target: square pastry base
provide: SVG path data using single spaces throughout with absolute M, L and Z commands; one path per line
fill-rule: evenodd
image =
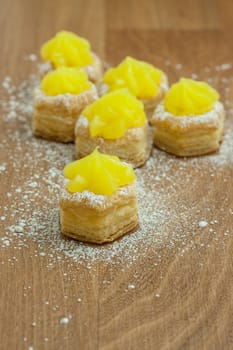
M 204 114 L 195 116 L 175 116 L 165 110 L 162 104 L 158 106 L 152 118 L 152 123 L 154 126 L 154 144 L 159 148 L 177 156 L 187 156 L 185 157 L 204 155 L 218 150 L 221 141 L 223 137 L 225 113 L 223 106 L 220 102 L 216 102 L 214 109 Z
M 70 194 L 65 189 L 62 193 L 60 200 L 60 218 L 61 230 L 63 234 L 70 237 L 81 241 L 95 243 L 99 244 L 113 241 L 118 238 L 134 229 L 138 224 L 138 216 L 137 201 L 135 185 L 132 184 L 119 189 L 111 196 L 96 195 L 87 191 L 80 193 Z
M 75 131 L 75 137 L 76 157 L 81 158 L 89 154 L 98 146 L 101 152 L 117 156 L 122 160 L 130 164 L 135 168 L 143 165 L 149 157 L 151 152 L 153 140 L 152 132 L 147 121 L 142 127 L 128 129 L 125 134 L 121 138 L 114 140 L 108 140 L 101 137 L 92 137 L 89 132 L 89 123 L 87 119 L 82 115 L 81 115 L 76 124 Z
M 65 143 L 74 141 L 74 130 L 75 124 L 83 108 L 84 108 L 98 98 L 96 89 L 93 84 L 91 89 L 84 92 L 78 95 L 67 94 L 54 96 L 46 96 L 38 87 L 34 92 L 34 112 L 32 126 L 34 135 L 47 139 Z

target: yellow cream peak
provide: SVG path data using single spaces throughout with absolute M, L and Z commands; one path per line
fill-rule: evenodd
M 119 188 L 127 185 L 133 182 L 136 177 L 132 167 L 120 161 L 118 157 L 100 153 L 97 148 L 92 153 L 85 157 L 69 164 L 64 169 L 64 175 L 69 180 L 67 184 L 67 190 L 71 193 L 82 192 L 85 190 L 98 194 L 110 196 Z
M 121 89 L 102 96 L 101 98 L 85 108 L 82 113 L 89 121 L 89 130 L 92 137 L 96 137 L 100 136 L 106 139 L 117 139 L 122 137 L 129 128 L 134 128 L 142 126 L 146 122 L 146 117 L 142 103 L 126 89 Z
M 44 60 L 49 61 L 56 67 L 64 66 L 73 67 L 83 67 L 93 63 L 93 58 L 91 53 L 90 44 L 87 40 L 71 32 L 66 31 L 62 31 L 57 33 L 55 37 L 46 42 L 41 48 L 41 55 Z
M 159 85 L 162 78 L 163 72 L 152 65 L 148 63 L 143 61 L 137 60 L 131 57 L 126 57 L 117 67 L 111 68 L 104 74 L 103 81 L 105 83 L 108 85 L 110 91 L 112 91 L 121 88 L 128 88 L 133 95 L 139 98 L 151 98 L 157 95 L 159 90 Z
M 218 92 L 209 85 L 207 83 L 185 78 L 181 78 L 180 81 L 172 85 L 168 93 L 165 98 L 164 104 L 165 110 L 177 116 L 181 116 L 198 115 L 206 113 L 213 109 L 215 103 L 219 98 Z
M 75 95 L 79 94 L 91 88 L 91 84 L 88 80 L 88 76 L 83 70 L 75 68 L 65 67 L 60 67 L 55 70 L 50 72 L 46 75 L 44 77 L 41 82 L 41 89 L 45 94 L 49 96 L 54 96 L 69 93 Z

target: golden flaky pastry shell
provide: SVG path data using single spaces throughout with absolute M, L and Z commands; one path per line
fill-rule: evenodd
M 222 103 L 216 102 L 213 110 L 205 114 L 192 116 L 176 116 L 164 110 L 164 104 L 160 104 L 155 111 L 152 117 L 151 122 L 154 127 L 154 144 L 161 149 L 169 153 L 179 156 L 195 156 L 207 154 L 218 150 L 221 141 L 223 137 L 225 113 Z
M 60 216 L 61 232 L 65 235 L 81 241 L 101 244 L 102 243 L 114 241 L 116 239 L 136 228 L 138 224 L 138 218 L 137 197 L 134 183 L 120 188 L 110 196 L 97 195 L 88 191 L 85 191 L 81 193 L 70 194 L 63 188 L 60 199 Z
M 88 75 L 90 81 L 94 83 L 94 84 L 98 84 L 98 82 L 102 79 L 104 67 L 102 60 L 98 57 L 98 55 L 92 52 L 93 59 L 93 63 L 92 65 L 88 65 L 85 67 L 84 68 Z
M 62 142 L 70 142 L 74 141 L 74 130 L 76 121 L 80 115 L 81 111 L 88 105 L 90 104 L 98 98 L 97 92 L 93 83 L 91 88 L 78 95 L 67 94 L 54 96 L 48 96 L 43 93 L 39 87 L 34 90 L 34 111 L 32 125 L 34 135 L 50 140 Z
M 113 140 L 104 139 L 103 137 L 91 137 L 89 130 L 89 122 L 82 114 L 76 123 L 75 130 L 75 138 L 76 158 L 81 158 L 89 154 L 98 146 L 101 152 L 109 154 L 118 156 L 121 160 L 126 162 L 130 164 L 135 168 L 143 165 L 149 157 L 151 152 L 153 142 L 152 137 L 152 132 L 149 126 L 147 120 L 144 125 L 140 127 L 128 129 L 124 135 L 121 138 Z

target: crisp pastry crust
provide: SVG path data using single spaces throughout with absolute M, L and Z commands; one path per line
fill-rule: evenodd
M 153 139 L 152 141 L 153 136 L 150 128 L 147 121 L 142 127 L 132 128 L 127 130 L 123 137 L 113 140 L 108 140 L 101 137 L 91 137 L 89 130 L 89 122 L 82 114 L 76 123 L 75 130 L 75 137 L 76 157 L 81 158 L 89 154 L 99 145 L 99 150 L 103 153 L 119 156 L 118 157 L 122 160 L 130 164 L 135 168 L 143 165 L 150 155 L 152 147 Z
M 194 156 L 207 154 L 217 150 L 223 137 L 225 113 L 222 103 L 216 102 L 213 110 L 205 114 L 193 116 L 175 116 L 165 110 L 163 104 L 159 105 L 153 114 L 151 122 L 154 127 L 154 144 L 166 152 L 174 154 L 178 156 Z
M 96 54 L 92 52 L 92 55 L 94 60 L 92 65 L 89 65 L 85 67 L 84 68 L 87 73 L 90 80 L 91 81 L 95 84 L 98 84 L 101 79 L 102 79 L 103 71 L 103 63 L 102 61 Z
M 138 223 L 138 218 L 137 199 L 135 185 L 134 183 L 120 188 L 111 196 L 97 195 L 88 191 L 85 191 L 81 193 L 70 194 L 64 188 L 62 191 L 60 201 L 60 216 L 61 232 L 65 235 L 81 241 L 102 244 L 100 243 L 110 242 L 120 237 L 137 227 Z
M 149 98 L 139 99 L 142 101 L 148 121 L 150 122 L 153 114 L 156 107 L 164 98 L 167 92 L 169 87 L 168 84 L 168 79 L 166 74 L 163 74 L 160 85 L 159 86 L 159 90 L 157 95 L 151 98 Z M 101 83 L 98 88 L 98 94 L 101 96 L 105 94 L 109 91 L 108 85 L 104 83 Z
M 78 95 L 67 94 L 54 96 L 48 96 L 43 93 L 40 88 L 36 88 L 34 92 L 34 110 L 32 126 L 33 132 L 36 136 L 51 140 L 62 142 L 70 142 L 74 141 L 74 131 L 75 123 L 81 112 L 85 107 L 97 99 L 98 97 L 96 89 L 93 84 L 91 88 Z

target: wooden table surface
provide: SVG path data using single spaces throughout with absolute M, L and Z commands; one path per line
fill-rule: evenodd
M 233 172 L 233 118 L 232 109 L 233 81 L 232 58 L 233 2 L 229 0 L 114 0 L 39 0 L 1 0 L 0 13 L 1 34 L 0 75 L 1 80 L 0 159 L 1 208 L 0 219 L 0 350 L 40 350 L 46 349 L 63 350 L 135 350 L 164 349 L 220 350 L 233 349 Z M 41 44 L 61 29 L 71 30 L 88 38 L 94 49 L 107 63 L 116 64 L 127 55 L 150 61 L 168 73 L 170 82 L 174 82 L 180 75 L 209 80 L 220 92 L 227 111 L 226 132 L 221 151 L 213 156 L 189 160 L 178 160 L 159 151 L 154 152 L 153 159 L 141 173 L 148 180 L 143 196 L 143 207 L 150 207 L 151 217 L 143 212 L 141 225 L 146 222 L 146 226 L 115 244 L 100 248 L 67 241 L 61 236 L 58 228 L 56 176 L 66 163 L 72 159 L 73 146 L 58 145 L 34 139 L 30 131 L 30 93 L 35 80 L 30 74 L 36 73 L 39 60 L 29 54 L 38 54 Z M 152 170 L 158 185 L 153 185 Z

